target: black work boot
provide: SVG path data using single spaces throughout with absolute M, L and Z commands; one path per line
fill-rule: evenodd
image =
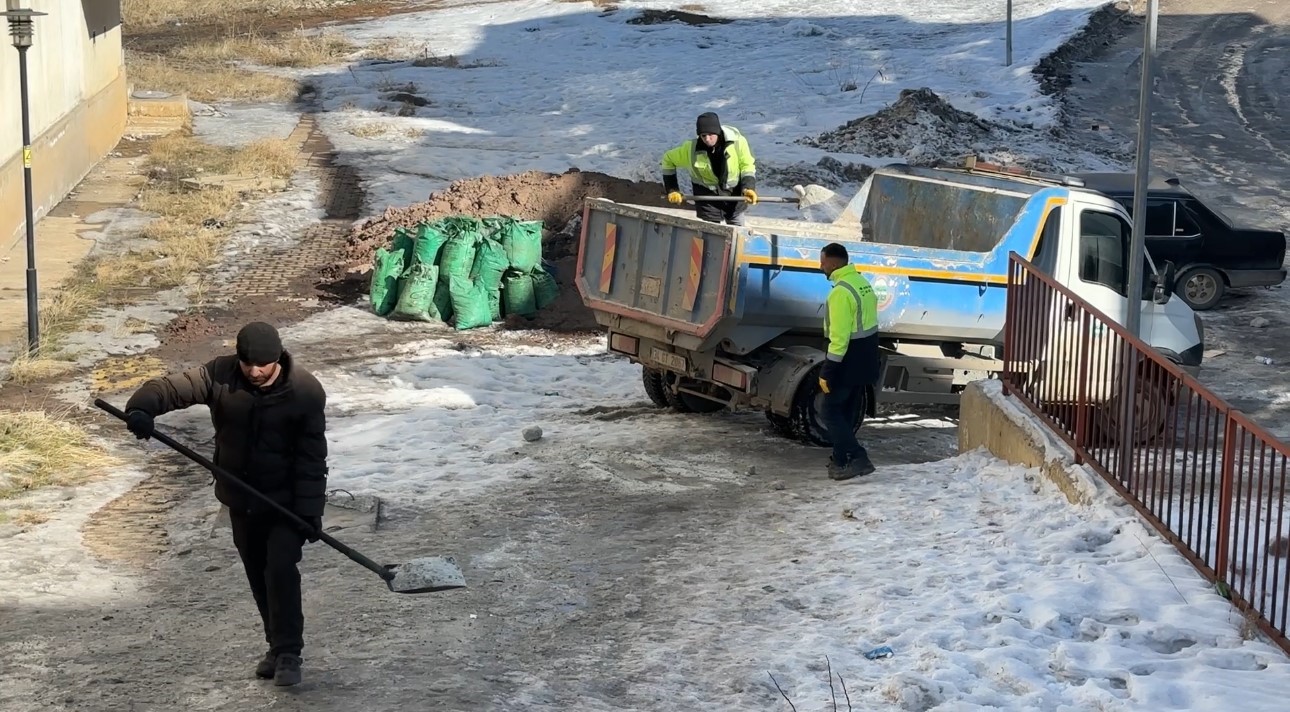
M 264 656 L 257 664 L 255 670 L 255 674 L 258 678 L 267 679 L 274 677 L 277 664 L 277 657 L 271 652 L 266 652 Z
M 285 653 L 278 656 L 274 676 L 274 683 L 278 686 L 289 686 L 299 684 L 301 680 L 301 665 L 302 661 L 301 656 Z
M 857 456 L 850 459 L 848 463 L 835 474 L 830 476 L 836 480 L 846 480 L 867 475 L 873 473 L 876 469 L 866 456 Z

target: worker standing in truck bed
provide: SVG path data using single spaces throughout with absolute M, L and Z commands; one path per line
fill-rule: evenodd
M 683 197 L 679 190 L 678 169 L 688 170 L 692 184 L 692 192 L 698 198 L 709 196 L 741 196 L 745 200 L 723 201 L 711 201 L 695 200 L 696 217 L 705 221 L 735 225 L 744 225 L 743 213 L 748 205 L 756 205 L 755 178 L 755 160 L 747 140 L 739 130 L 732 126 L 722 126 L 717 113 L 707 112 L 698 116 L 696 122 L 697 139 L 688 140 L 666 152 L 662 157 L 661 166 L 668 201 L 673 204 L 683 203 Z
M 855 425 L 860 415 L 865 389 L 878 381 L 880 364 L 877 299 L 871 285 L 851 264 L 845 246 L 832 242 L 821 249 L 820 266 L 833 285 L 826 298 L 824 329 L 827 342 L 826 359 L 819 377 L 819 386 L 824 395 L 823 417 L 833 449 L 827 470 L 831 479 L 844 480 L 872 473 L 875 469 L 865 449 L 855 438 Z

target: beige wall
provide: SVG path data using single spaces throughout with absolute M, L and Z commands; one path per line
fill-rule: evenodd
M 125 127 L 127 94 L 121 41 L 120 0 L 26 0 L 26 7 L 49 14 L 35 19 L 35 41 L 27 56 L 33 156 L 33 190 L 37 220 L 55 206 L 120 139 Z M 24 209 L 18 51 L 9 42 L 7 29 L 0 20 L 3 42 L 0 46 L 0 253 L 23 234 Z

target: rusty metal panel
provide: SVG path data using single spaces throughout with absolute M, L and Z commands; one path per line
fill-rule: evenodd
M 671 330 L 699 337 L 707 336 L 728 313 L 728 299 L 734 268 L 734 245 L 739 234 L 734 228 L 602 200 L 589 200 L 585 209 L 579 253 L 577 283 L 585 304 L 598 311 L 661 326 Z

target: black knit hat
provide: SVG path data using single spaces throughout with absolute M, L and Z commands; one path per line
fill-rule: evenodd
M 707 112 L 698 116 L 696 123 L 696 131 L 697 135 L 708 134 L 722 135 L 722 129 L 720 121 L 717 114 L 712 112 Z
M 247 324 L 239 331 L 236 341 L 237 354 L 240 360 L 246 363 L 260 365 L 278 362 L 281 357 L 283 350 L 279 334 L 273 326 L 263 322 L 253 322 Z

